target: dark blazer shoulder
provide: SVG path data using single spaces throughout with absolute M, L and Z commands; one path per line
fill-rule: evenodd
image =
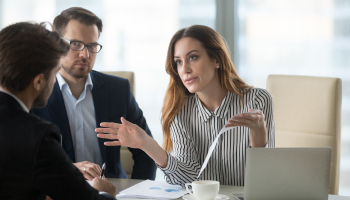
M 39 145 L 46 134 L 50 133 L 53 137 L 59 141 L 61 141 L 59 128 L 54 124 L 39 117 L 35 115 L 29 113 L 24 116 L 25 121 L 21 126 L 25 127 L 28 130 L 33 130 L 27 133 L 31 133 L 31 134 L 27 136 L 27 139 L 31 141 L 36 142 L 38 146 Z

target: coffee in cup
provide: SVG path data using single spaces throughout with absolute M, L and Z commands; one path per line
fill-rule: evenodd
M 186 183 L 185 186 L 190 195 L 194 195 L 196 199 L 201 200 L 214 200 L 218 194 L 220 185 L 221 184 L 217 181 L 204 180 L 202 181 L 195 181 L 191 183 Z M 191 184 L 193 193 L 189 190 L 188 186 L 190 186 Z

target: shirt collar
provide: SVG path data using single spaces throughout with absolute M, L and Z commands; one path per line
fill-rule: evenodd
M 58 71 L 56 75 L 57 81 L 58 82 L 61 92 L 62 90 L 62 89 L 65 85 L 69 86 L 68 85 L 62 76 Z M 93 84 L 90 73 L 89 73 L 87 77 L 85 85 L 85 90 L 89 85 L 91 90 L 92 90 L 93 86 Z
M 214 112 L 210 112 L 202 103 L 196 93 L 195 95 L 196 103 L 197 105 L 199 114 L 205 123 L 211 116 L 216 116 L 222 118 L 220 119 L 224 119 L 229 109 L 231 104 L 230 103 L 233 95 L 231 92 L 227 92 L 227 93 L 221 104 L 220 103 L 219 107 L 214 110 Z
M 27 107 L 25 105 L 18 97 L 11 93 L 0 89 L 0 91 L 5 93 L 9 95 L 15 99 L 20 105 L 23 109 L 25 111 L 28 113 L 29 113 L 29 111 Z

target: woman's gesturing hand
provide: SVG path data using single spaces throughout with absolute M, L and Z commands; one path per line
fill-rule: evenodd
M 259 112 L 254 114 L 250 113 L 244 113 L 237 115 L 233 117 L 229 120 L 229 124 L 226 125 L 226 127 L 243 126 L 248 127 L 250 130 L 251 147 L 263 147 L 266 145 L 267 139 L 267 134 L 266 125 L 264 119 L 264 115 L 261 110 Z M 248 112 L 253 111 L 255 110 L 249 108 Z
M 97 137 L 106 139 L 115 140 L 103 143 L 107 146 L 125 146 L 133 148 L 137 148 L 142 150 L 152 158 L 157 164 L 163 168 L 167 166 L 168 159 L 167 154 L 157 143 L 153 138 L 148 135 L 145 131 L 138 126 L 126 120 L 122 116 L 121 120 L 122 124 L 106 122 L 100 124 L 102 128 L 96 128 L 94 132 L 98 132 Z
M 107 142 L 103 143 L 107 146 L 125 146 L 133 148 L 137 148 L 142 149 L 145 145 L 146 141 L 150 138 L 145 131 L 138 126 L 126 120 L 122 117 L 121 120 L 122 124 L 115 123 L 109 122 L 103 122 L 99 125 L 103 128 L 96 128 L 94 132 L 98 132 L 97 137 L 102 138 L 109 139 L 114 141 Z

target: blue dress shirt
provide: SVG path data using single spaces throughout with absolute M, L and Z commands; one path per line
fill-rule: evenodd
M 93 85 L 90 74 L 88 74 L 86 81 L 84 90 L 78 99 L 73 96 L 69 86 L 60 74 L 61 73 L 57 73 L 56 75 L 59 86 L 61 90 L 65 105 L 71 131 L 75 154 L 76 162 L 88 161 L 102 166 L 102 162 L 99 145 L 98 144 L 98 139 L 95 132 L 96 124 L 95 110 L 91 90 L 92 92 Z
M 130 90 L 130 85 L 127 79 L 122 78 L 105 74 L 92 70 L 90 74 L 93 85 L 92 90 L 87 90 L 86 95 L 91 91 L 93 104 L 88 106 L 93 106 L 95 117 L 94 127 L 99 127 L 100 122 L 108 122 L 121 123 L 120 118 L 122 117 L 144 129 L 148 135 L 153 137 L 148 127 L 142 111 L 138 106 L 133 95 Z M 77 162 L 75 151 L 75 145 L 73 141 L 72 125 L 68 117 L 69 109 L 65 108 L 69 105 L 65 102 L 61 88 L 58 81 L 54 85 L 53 90 L 46 107 L 39 109 L 32 109 L 31 112 L 40 117 L 57 125 L 62 135 L 62 146 L 72 162 Z M 109 141 L 106 139 L 99 138 L 97 139 L 102 161 L 106 166 L 105 176 L 108 178 L 128 178 L 121 165 L 120 154 L 120 146 L 105 146 L 104 142 Z M 133 172 L 131 177 L 135 179 L 149 179 L 154 180 L 156 173 L 156 166 L 154 162 L 146 153 L 139 149 L 129 148 L 134 160 Z M 91 149 L 85 145 L 85 156 L 87 148 Z M 82 106 L 83 110 L 88 109 Z M 83 134 L 88 134 L 85 130 Z M 96 133 L 93 134 L 96 138 Z

